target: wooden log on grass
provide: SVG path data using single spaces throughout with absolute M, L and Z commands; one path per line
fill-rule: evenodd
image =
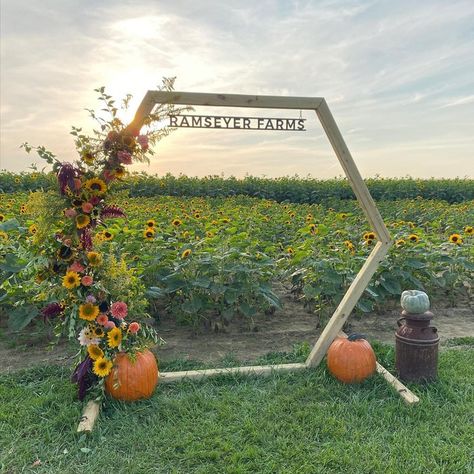
M 382 365 L 377 362 L 376 365 L 376 369 L 377 373 L 381 374 L 386 381 L 393 387 L 407 404 L 410 405 L 417 403 L 421 400 L 386 369 Z
M 159 383 L 169 383 L 185 379 L 195 380 L 214 376 L 236 374 L 251 374 L 267 376 L 279 371 L 284 372 L 288 372 L 306 369 L 306 364 L 302 363 L 290 363 L 288 364 L 269 365 L 261 366 L 248 366 L 228 368 L 207 369 L 171 372 L 161 372 L 159 378 Z
M 97 401 L 89 401 L 86 406 L 81 417 L 77 430 L 77 432 L 91 432 L 93 428 L 99 413 L 100 405 Z

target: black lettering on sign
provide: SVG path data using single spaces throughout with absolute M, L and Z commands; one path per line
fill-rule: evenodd
M 254 117 L 213 116 L 211 115 L 177 115 L 179 116 L 169 115 L 169 127 L 194 128 L 206 128 L 235 129 L 273 131 L 304 131 L 307 129 L 304 128 L 306 119 L 276 118 Z

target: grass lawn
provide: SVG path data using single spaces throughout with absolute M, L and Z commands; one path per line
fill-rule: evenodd
M 130 404 L 108 402 L 92 435 L 80 435 L 75 432 L 83 406 L 75 398 L 75 387 L 69 383 L 69 369 L 50 367 L 27 370 L 0 377 L 0 468 L 2 472 L 75 473 L 109 472 L 128 473 L 376 473 L 473 473 L 474 421 L 474 351 L 471 346 L 460 349 L 447 349 L 440 354 L 439 382 L 428 385 L 410 384 L 410 388 L 422 399 L 421 403 L 413 407 L 407 407 L 381 377 L 376 376 L 359 386 L 344 386 L 331 377 L 323 367 L 293 374 L 276 374 L 268 378 L 229 376 L 198 382 L 184 382 L 160 386 L 151 400 Z M 390 369 L 393 364 L 393 350 L 379 344 L 376 348 L 380 362 Z M 304 360 L 304 354 L 296 353 L 288 356 L 277 354 L 268 357 L 266 362 Z M 178 362 L 165 370 L 182 369 L 183 365 Z

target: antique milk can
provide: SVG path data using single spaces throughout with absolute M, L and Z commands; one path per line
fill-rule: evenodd
M 409 290 L 402 293 L 401 302 L 403 310 L 402 316 L 397 322 L 399 327 L 395 335 L 396 339 L 396 366 L 399 377 L 406 381 L 412 381 L 433 380 L 437 378 L 438 351 L 439 339 L 436 327 L 430 326 L 430 322 L 434 315 L 429 310 L 430 306 L 428 296 L 423 292 L 415 290 Z

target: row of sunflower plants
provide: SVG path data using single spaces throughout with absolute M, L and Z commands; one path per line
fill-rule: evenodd
M 324 180 L 299 176 L 276 178 L 265 178 L 250 176 L 241 178 L 212 175 L 200 178 L 183 175 L 175 176 L 168 174 L 161 176 L 152 176 L 142 172 L 133 174 L 121 187 L 128 189 L 132 196 L 151 197 L 156 195 L 226 197 L 238 195 L 245 195 L 279 201 L 285 201 L 297 203 L 323 203 L 328 199 L 356 200 L 347 180 L 341 178 Z M 366 183 L 373 197 L 378 200 L 414 199 L 418 198 L 444 200 L 451 203 L 464 202 L 474 199 L 474 180 L 467 178 L 445 179 L 420 179 L 408 178 L 390 179 L 378 177 L 367 179 Z M 33 166 L 32 172 L 15 173 L 4 171 L 0 173 L 0 192 L 8 193 L 52 189 L 55 185 L 54 175 L 50 173 L 40 172 Z

